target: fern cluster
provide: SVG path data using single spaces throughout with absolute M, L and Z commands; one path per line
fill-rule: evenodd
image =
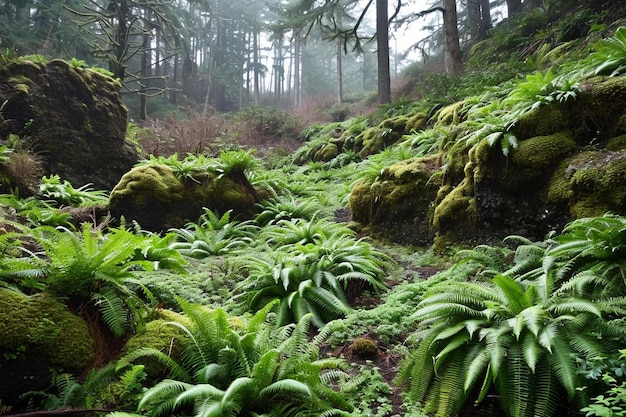
M 222 309 L 211 310 L 180 300 L 182 310 L 190 321 L 189 325 L 173 322 L 169 324 L 183 329 L 188 336 L 188 343 L 183 352 L 179 362 L 157 350 L 144 348 L 131 353 L 122 360 L 122 364 L 147 356 L 158 359 L 167 370 L 169 377 L 146 390 L 138 404 L 137 411 L 143 415 L 156 417 L 193 410 L 193 415 L 200 416 L 263 415 L 269 416 L 294 415 L 308 416 L 325 415 L 349 415 L 343 410 L 350 411 L 352 407 L 345 402 L 339 393 L 330 388 L 330 384 L 343 374 L 343 362 L 336 359 L 319 359 L 319 345 L 324 336 L 323 332 L 310 343 L 308 335 L 310 317 L 304 317 L 299 323 L 279 328 L 268 317 L 273 306 L 269 305 L 251 317 L 231 317 Z
M 281 325 L 298 321 L 308 313 L 312 313 L 314 324 L 319 327 L 332 320 L 344 316 L 350 309 L 346 292 L 351 282 L 360 282 L 374 291 L 384 290 L 384 271 L 391 263 L 391 258 L 372 248 L 370 244 L 363 239 L 355 239 L 353 231 L 345 226 L 322 219 L 308 220 L 298 218 L 290 220 L 282 220 L 263 229 L 258 238 L 269 246 L 264 254 L 240 257 L 239 264 L 249 275 L 240 285 L 240 289 L 247 299 L 247 304 L 252 311 L 258 310 L 274 299 L 279 299 L 278 320 Z
M 65 300 L 75 310 L 91 304 L 100 312 L 102 319 L 114 335 L 118 337 L 142 325 L 149 306 L 146 302 L 154 302 L 151 293 L 135 279 L 133 272 L 137 270 L 152 270 L 166 266 L 182 272 L 184 261 L 178 253 L 159 246 L 161 238 L 155 235 L 144 236 L 125 229 L 109 229 L 106 233 L 85 222 L 79 233 L 63 227 L 41 226 L 8 236 L 13 245 L 32 239 L 38 247 L 36 251 L 24 250 L 21 256 L 7 256 L 0 260 L 0 280 L 19 290 L 34 290 L 46 292 Z
M 441 416 L 455 416 L 468 401 L 480 402 L 494 389 L 498 394 L 506 416 L 555 415 L 561 397 L 566 396 L 570 402 L 580 404 L 584 401 L 578 389 L 583 384 L 577 371 L 577 358 L 583 360 L 605 356 L 626 340 L 626 332 L 619 317 L 623 317 L 626 305 L 622 254 L 626 240 L 624 220 L 613 215 L 599 218 L 578 220 L 568 226 L 561 235 L 540 243 L 522 242 L 513 254 L 513 264 L 503 263 L 506 254 L 499 250 L 487 251 L 479 248 L 467 254 L 464 262 L 476 262 L 493 257 L 493 261 L 484 262 L 483 274 L 474 281 L 440 283 L 430 289 L 412 317 L 421 325 L 413 337 L 416 346 L 399 369 L 398 382 L 405 384 L 414 399 L 425 402 L 426 411 Z

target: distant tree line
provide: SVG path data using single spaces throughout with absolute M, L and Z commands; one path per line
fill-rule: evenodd
M 40 54 L 48 58 L 77 58 L 105 68 L 124 82 L 126 92 L 135 93 L 140 97 L 139 118 L 147 117 L 147 98 L 157 95 L 173 104 L 181 103 L 181 98 L 218 111 L 232 111 L 249 104 L 298 105 L 302 98 L 322 92 L 335 92 L 340 104 L 345 91 L 378 90 L 378 101 L 385 104 L 391 101 L 389 32 L 394 28 L 405 27 L 432 32 L 434 49 L 428 53 L 444 53 L 446 72 L 459 76 L 463 70 L 461 49 L 464 45 L 486 37 L 491 26 L 493 10 L 505 10 L 508 15 L 522 13 L 526 8 L 545 7 L 551 0 L 469 0 L 462 2 L 451 0 L 432 0 L 426 8 L 398 0 L 294 0 L 287 2 L 276 0 L 248 0 L 244 5 L 226 0 L 61 0 L 0 0 L 0 30 L 2 53 L 6 55 Z M 583 0 L 568 0 L 575 4 Z

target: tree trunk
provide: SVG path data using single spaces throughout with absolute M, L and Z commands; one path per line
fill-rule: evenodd
M 378 101 L 382 104 L 391 103 L 391 84 L 390 75 L 389 52 L 388 19 L 388 0 L 376 0 L 376 27 L 377 49 L 378 73 Z
M 301 101 L 301 93 L 300 95 L 301 90 L 300 69 L 300 43 L 299 38 L 296 37 L 294 41 L 295 42 L 294 47 L 294 86 L 295 102 L 295 106 L 299 106 Z
M 342 106 L 343 102 L 343 79 L 342 74 L 343 76 L 342 61 L 342 43 L 341 39 L 337 39 L 337 59 L 336 63 L 337 65 L 337 104 Z
M 470 38 L 471 42 L 475 42 L 476 40 L 480 38 L 481 18 L 481 0 L 467 0 L 467 16 L 466 25 Z
M 480 0 L 480 6 L 481 18 L 479 31 L 479 35 L 481 39 L 486 38 L 487 32 L 492 26 L 491 17 L 490 0 Z
M 260 93 L 259 86 L 260 88 L 259 71 L 259 44 L 258 39 L 259 35 L 257 30 L 254 28 L 253 35 L 253 51 L 254 69 L 253 67 L 254 75 L 254 105 L 257 106 L 260 104 Z
M 140 71 L 141 83 L 143 83 L 143 87 L 139 90 L 140 99 L 139 120 L 144 121 L 147 119 L 147 95 L 146 91 L 141 91 L 148 87 L 147 82 L 148 84 L 149 80 L 147 80 L 148 73 L 149 59 L 148 55 L 150 54 L 149 45 L 149 34 L 146 32 L 143 36 L 143 40 L 141 56 L 141 66 Z
M 451 75 L 456 76 L 461 75 L 463 68 L 459 41 L 459 37 L 457 23 L 457 19 L 456 0 L 443 0 L 444 11 L 443 14 L 444 38 L 444 57 L 446 72 Z
M 508 17 L 512 17 L 520 12 L 522 8 L 522 4 L 521 0 L 506 0 Z

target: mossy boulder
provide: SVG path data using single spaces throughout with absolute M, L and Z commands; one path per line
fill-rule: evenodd
M 0 399 L 3 405 L 20 403 L 19 395 L 29 391 L 41 390 L 49 385 L 52 370 L 81 374 L 95 361 L 96 348 L 86 323 L 82 318 L 72 313 L 61 303 L 52 297 L 45 295 L 28 296 L 11 290 L 0 288 L 0 361 Z
M 548 201 L 556 205 L 564 205 L 567 209 L 571 218 L 576 218 L 600 216 L 608 212 L 622 214 L 626 213 L 626 150 L 617 151 L 601 150 L 590 150 L 578 154 L 561 163 L 551 179 L 548 195 Z
M 458 124 L 465 120 L 465 109 L 467 106 L 467 101 L 459 101 L 443 107 L 438 110 L 435 116 L 435 121 L 437 125 L 447 125 Z
M 332 142 L 328 143 L 320 149 L 316 151 L 313 157 L 313 161 L 327 162 L 338 156 L 339 152 L 339 148 L 336 143 Z
M 400 162 L 385 168 L 381 174 L 375 181 L 361 180 L 354 186 L 350 198 L 350 204 L 353 220 L 367 227 L 372 233 L 382 235 L 398 242 L 405 243 L 429 243 L 435 234 L 431 227 L 433 203 L 441 181 L 442 173 L 438 164 L 439 156 L 434 156 L 423 158 L 416 158 Z
M 572 128 L 576 112 L 572 112 L 571 107 L 558 104 L 541 106 L 531 110 L 523 115 L 513 126 L 511 130 L 518 140 L 523 140 L 538 136 L 546 136 L 567 130 Z
M 124 175 L 111 193 L 109 208 L 112 216 L 118 219 L 124 218 L 126 222 L 136 221 L 143 229 L 154 231 L 164 231 L 170 228 L 181 228 L 188 222 L 195 222 L 203 212 L 203 208 L 208 208 L 221 214 L 233 209 L 234 216 L 238 215 L 249 219 L 256 211 L 255 205 L 258 201 L 256 192 L 244 175 L 222 175 L 212 171 L 194 172 L 187 176 L 179 177 L 169 166 L 155 163 L 137 166 Z
M 358 149 L 360 157 L 366 157 L 377 153 L 399 141 L 403 135 L 409 119 L 407 116 L 397 116 L 384 120 L 376 126 L 368 128 L 355 138 L 355 148 Z
M 583 141 L 589 142 L 593 141 L 596 145 L 604 146 L 607 140 L 620 135 L 626 134 L 625 113 L 624 109 L 626 105 L 626 77 L 594 77 L 584 82 L 581 86 L 581 91 L 578 95 L 577 101 L 580 111 L 576 113 L 576 119 Z
M 478 215 L 475 199 L 473 193 L 472 181 L 467 178 L 458 186 L 449 189 L 449 190 L 437 205 L 434 210 L 432 223 L 437 233 L 437 239 L 434 241 L 436 250 L 444 251 L 447 244 L 454 242 L 464 242 L 471 241 L 476 234 Z
M 0 120 L 0 141 L 7 140 L 10 134 L 18 135 L 26 142 L 22 145 L 31 149 L 41 157 L 45 175 L 57 174 L 77 187 L 90 183 L 97 189 L 111 190 L 125 172 L 132 168 L 138 159 L 136 152 L 126 141 L 127 110 L 121 100 L 120 92 L 121 84 L 112 78 L 90 69 L 72 66 L 62 60 L 53 60 L 47 63 L 34 62 L 23 59 L 0 64 L 0 103 L 4 103 Z
M 188 340 L 188 335 L 176 323 L 189 326 L 190 322 L 188 318 L 178 313 L 168 310 L 159 310 L 156 318 L 148 322 L 144 330 L 130 338 L 125 345 L 121 354 L 122 357 L 129 355 L 133 356 L 138 350 L 146 348 L 154 349 L 163 353 L 178 361 L 183 349 Z M 163 377 L 164 371 L 163 366 L 156 358 L 150 357 L 142 357 L 131 361 L 136 364 L 141 364 L 145 366 L 145 370 L 149 377 L 155 380 L 159 377 Z
M 418 112 L 410 116 L 406 124 L 404 131 L 408 133 L 412 131 L 419 131 L 425 129 L 428 121 L 428 115 L 422 112 Z

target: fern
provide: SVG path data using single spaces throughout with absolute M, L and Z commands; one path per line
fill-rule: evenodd
M 138 405 L 138 410 L 152 416 L 168 415 L 193 406 L 195 415 L 229 415 L 233 413 L 262 413 L 279 411 L 288 414 L 298 409 L 308 413 L 330 411 L 337 405 L 344 409 L 350 409 L 349 405 L 339 399 L 339 395 L 323 383 L 321 375 L 324 370 L 342 366 L 339 361 L 316 360 L 317 349 L 311 350 L 307 336 L 309 314 L 299 324 L 277 329 L 267 318 L 274 305 L 268 306 L 247 320 L 240 321 L 230 317 L 221 309 L 212 311 L 180 300 L 182 309 L 192 323 L 188 326 L 178 323 L 171 323 L 181 328 L 189 335 L 189 341 L 183 353 L 180 366 L 167 368 L 185 370 L 177 374 L 185 376 L 185 380 L 168 379 L 160 382 L 146 391 Z M 126 360 L 136 359 L 145 354 L 154 355 L 154 351 L 144 350 L 128 356 Z

